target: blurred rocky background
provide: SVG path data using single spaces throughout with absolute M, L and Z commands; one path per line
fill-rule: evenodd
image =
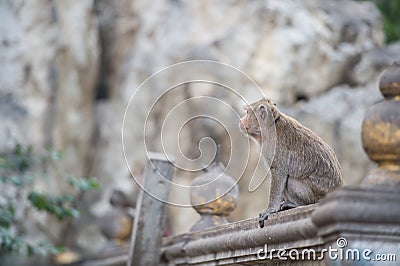
M 48 148 L 64 151 L 64 166 L 71 174 L 98 178 L 102 190 L 85 198 L 85 206 L 93 219 L 107 216 L 110 208 L 109 200 L 114 190 L 119 190 L 134 197 L 137 190 L 127 168 L 122 151 L 121 132 L 124 111 L 133 92 L 146 78 L 163 68 L 175 63 L 195 59 L 209 59 L 227 63 L 243 71 L 255 81 L 267 97 L 272 98 L 283 112 L 293 116 L 325 139 L 334 149 L 342 166 L 346 185 L 357 184 L 372 166 L 362 149 L 360 138 L 361 123 L 365 109 L 381 99 L 377 85 L 379 75 L 384 68 L 400 58 L 399 32 L 372 2 L 343 0 L 270 1 L 193 1 L 171 0 L 150 1 L 140 0 L 76 0 L 0 0 L 0 105 L 0 150 L 8 150 L 16 141 L 26 144 L 32 144 L 35 150 Z M 254 217 L 267 206 L 268 181 L 252 194 L 246 189 L 250 178 L 245 174 L 239 184 L 240 188 L 239 205 L 230 220 L 236 220 Z M 139 137 L 143 128 L 134 121 L 144 115 L 138 112 L 126 122 L 125 149 L 133 154 L 132 169 L 140 177 L 146 156 L 135 149 L 144 141 Z M 198 216 L 192 209 L 171 207 L 169 215 L 170 232 L 174 234 L 188 231 Z M 226 131 L 201 123 L 189 129 L 189 136 L 211 136 L 224 146 Z M 203 93 L 193 88 L 189 90 L 177 90 L 158 112 L 167 113 L 178 100 Z M 102 228 L 91 225 L 90 221 L 83 221 L 72 228 L 76 235 L 96 238 Z M 183 149 L 188 153 L 197 148 L 196 138 L 189 137 L 183 141 Z M 82 249 L 92 251 L 96 247 L 76 236 L 75 245 Z M 229 96 L 219 95 L 218 88 L 213 88 L 205 93 L 229 102 Z M 63 184 L 53 180 L 47 190 L 58 191 Z M 246 140 L 237 131 L 232 137 L 232 144 Z M 395 9 L 396 1 L 377 1 L 381 9 L 391 2 Z M 230 154 L 222 148 L 221 160 L 225 163 Z M 63 230 L 59 229 L 52 232 L 56 238 L 61 239 Z M 243 103 L 236 101 L 231 104 L 240 112 Z M 189 184 L 191 180 L 178 174 L 177 178 Z M 156 96 L 158 90 L 147 90 L 148 96 Z M 158 130 L 158 119 L 149 122 Z M 170 197 L 188 197 L 173 193 Z M 386 40 L 384 28 L 391 36 Z

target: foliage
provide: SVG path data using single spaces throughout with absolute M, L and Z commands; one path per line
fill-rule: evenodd
M 77 218 L 81 214 L 77 208 L 78 199 L 86 192 L 99 187 L 97 181 L 93 178 L 76 178 L 62 171 L 59 166 L 59 162 L 62 158 L 62 153 L 52 150 L 48 150 L 42 154 L 38 155 L 34 154 L 31 146 L 24 146 L 17 143 L 11 151 L 0 154 L 0 183 L 3 190 L 9 188 L 14 191 L 13 196 L 0 195 L 0 253 L 5 252 L 10 252 L 23 255 L 31 255 L 38 254 L 43 255 L 59 253 L 63 248 L 55 247 L 49 243 L 41 242 L 33 244 L 28 242 L 23 238 L 24 225 L 31 221 L 26 221 L 27 214 L 34 209 L 40 212 L 45 212 L 53 216 L 57 217 L 60 221 L 69 218 Z M 75 194 L 69 193 L 65 193 L 61 195 L 53 195 L 36 191 L 34 187 L 34 181 L 40 178 L 50 178 L 49 173 L 54 177 L 54 175 L 62 176 L 67 184 L 68 184 L 76 190 Z M 23 209 L 22 215 L 17 213 L 18 209 Z M 25 207 L 23 202 L 27 202 Z
M 400 40 L 400 0 L 368 0 L 374 2 L 380 11 L 382 15 L 383 23 L 384 30 L 386 35 L 386 42 L 388 43 Z
M 373 2 L 375 2 L 377 6 L 380 10 L 383 16 L 383 24 L 386 35 L 387 40 L 385 41 L 390 42 L 400 40 L 400 1 L 398 0 L 376 0 Z

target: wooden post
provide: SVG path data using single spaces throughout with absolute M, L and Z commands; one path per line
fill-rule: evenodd
M 162 237 L 166 222 L 166 213 L 165 202 L 167 202 L 169 193 L 169 182 L 172 178 L 174 170 L 173 165 L 163 154 L 149 153 L 149 161 L 146 167 L 144 175 L 144 189 L 141 189 L 136 208 L 135 220 L 132 235 L 128 265 L 129 266 L 154 265 L 159 265 L 161 253 Z

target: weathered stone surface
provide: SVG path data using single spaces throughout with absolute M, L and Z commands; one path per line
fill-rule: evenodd
M 76 240 L 77 246 L 83 253 L 97 253 L 104 249 L 107 244 L 107 240 L 106 238 L 102 233 L 99 228 L 96 224 L 92 224 L 85 227 L 80 230 Z
M 236 182 L 232 178 L 224 173 L 225 166 L 221 163 L 215 162 L 207 168 L 207 172 L 201 174 L 194 179 L 191 184 L 191 191 L 190 193 L 191 203 L 194 209 L 201 215 L 201 219 L 194 224 L 189 231 L 195 231 L 202 230 L 209 227 L 228 223 L 226 217 L 230 215 L 232 211 L 236 208 L 239 194 L 238 188 Z
M 317 229 L 310 219 L 310 215 L 314 209 L 315 205 L 299 207 L 288 211 L 273 214 L 266 222 L 265 228 L 259 228 L 258 219 L 250 219 L 226 225 L 222 225 L 210 228 L 206 230 L 179 235 L 164 239 L 163 251 L 165 260 L 176 265 L 192 265 L 198 263 L 203 265 L 218 263 L 218 265 L 236 265 L 242 263 L 258 265 L 261 263 L 267 263 L 270 257 L 276 259 L 276 255 L 268 254 L 264 260 L 258 256 L 267 244 L 267 251 L 281 249 L 292 249 L 311 246 L 318 252 L 319 246 L 323 243 L 321 239 L 317 234 Z
M 36 148 L 51 147 L 64 150 L 67 170 L 73 174 L 98 176 L 102 185 L 103 195 L 88 199 L 97 204 L 89 209 L 99 217 L 107 210 L 106 202 L 113 188 L 120 188 L 129 193 L 135 193 L 122 152 L 121 141 L 122 118 L 129 99 L 135 89 L 153 73 L 171 64 L 190 59 L 210 59 L 232 64 L 252 77 L 267 96 L 288 107 L 288 112 L 319 134 L 333 146 L 343 166 L 346 183 L 356 183 L 364 173 L 367 160 L 362 152 L 358 132 L 364 108 L 380 98 L 368 88 L 375 88 L 377 73 L 399 53 L 396 45 L 383 48 L 383 34 L 379 13 L 371 3 L 339 0 L 334 3 L 329 0 L 289 1 L 219 1 L 213 4 L 209 1 L 159 1 L 155 4 L 143 0 L 131 1 L 85 0 L 81 2 L 32 0 L 0 1 L 0 120 L 0 138 L 7 141 L 0 142 L 0 148 L 6 148 L 15 139 L 34 144 Z M 142 163 L 145 156 L 138 147 L 143 144 L 142 135 L 143 107 L 153 103 L 149 100 L 158 94 L 158 86 L 165 84 L 161 81 L 150 90 L 146 91 L 135 113 L 126 121 L 126 150 L 130 151 L 131 164 Z M 187 154 L 196 155 L 199 137 L 212 135 L 222 146 L 222 162 L 228 158 L 230 146 L 225 131 L 205 121 L 182 133 L 182 147 Z M 253 193 L 248 192 L 249 171 L 246 171 L 240 186 L 241 199 L 233 215 L 236 219 L 254 216 L 267 205 L 267 184 Z M 218 89 L 192 86 L 189 91 L 189 96 L 212 95 L 241 111 L 242 103 Z M 181 88 L 174 94 L 166 97 L 158 112 L 165 115 L 169 110 L 188 96 Z M 191 226 L 185 218 L 188 211 L 174 208 L 175 217 L 185 212 L 172 227 L 174 232 L 185 232 Z M 152 135 L 160 129 L 160 118 L 154 117 L 149 122 Z M 232 132 L 232 143 L 240 143 L 245 140 L 238 132 Z M 255 165 L 257 150 L 255 148 L 249 161 L 249 168 Z M 223 114 L 222 107 L 204 106 L 199 110 L 214 109 Z M 161 140 L 153 138 L 148 141 L 156 147 Z M 187 176 L 180 174 L 178 178 L 189 184 Z M 47 184 L 56 192 L 57 182 Z M 226 116 L 233 124 L 237 124 L 234 116 Z M 311 99 L 296 104 L 297 99 Z M 168 77 L 177 81 L 179 75 Z M 380 56 L 381 52 L 390 56 Z M 171 138 L 177 135 L 172 131 Z
M 88 161 L 94 127 L 94 103 L 95 83 L 97 79 L 98 57 L 99 50 L 97 32 L 97 19 L 93 13 L 93 1 L 87 0 L 77 2 L 63 1 L 17 1 L 0 1 L 0 14 L 2 21 L 0 28 L 0 121 L 0 149 L 3 151 L 13 146 L 15 142 L 32 145 L 38 154 L 46 148 L 64 151 L 62 163 L 67 173 L 79 176 L 88 175 Z M 30 220 L 26 232 L 29 240 L 43 240 L 44 234 L 38 234 L 36 222 L 46 229 L 56 242 L 62 233 L 61 227 L 65 225 L 32 211 L 25 219 Z M 36 185 L 37 190 L 55 194 L 70 187 L 61 175 L 55 175 Z M 21 202 L 21 206 L 26 206 L 26 202 Z
M 104 184 L 115 184 L 124 179 L 124 159 L 119 152 L 121 123 L 114 117 L 122 117 L 124 107 L 135 89 L 148 77 L 165 66 L 185 60 L 204 59 L 222 61 L 237 67 L 252 77 L 268 97 L 281 104 L 292 104 L 299 98 L 310 98 L 323 94 L 334 86 L 348 80 L 348 73 L 362 53 L 383 45 L 383 35 L 379 13 L 371 3 L 343 1 L 339 4 L 323 0 L 319 1 L 293 2 L 276 1 L 260 2 L 239 1 L 234 3 L 225 1 L 212 5 L 205 2 L 174 2 L 160 1 L 155 6 L 138 0 L 132 4 L 124 1 L 110 5 L 110 1 L 99 1 L 101 31 L 105 49 L 112 48 L 104 52 L 107 59 L 105 89 L 110 97 L 102 105 L 98 120 L 100 131 L 108 131 L 107 136 L 100 134 L 94 173 L 104 178 Z M 313 119 L 309 126 L 316 130 L 322 124 L 331 124 L 331 127 L 323 127 L 315 131 L 325 137 L 335 149 L 341 147 L 342 159 L 353 158 L 345 168 L 345 174 L 351 175 L 349 183 L 356 183 L 364 172 L 358 168 L 349 166 L 355 161 L 363 167 L 366 163 L 366 157 L 362 155 L 360 141 L 356 139 L 357 125 L 352 122 L 343 123 L 341 136 L 337 135 L 333 123 L 339 119 L 326 118 L 331 112 L 319 110 L 321 114 Z M 241 184 L 242 201 L 248 204 L 239 204 L 236 217 L 247 217 L 255 214 L 266 205 L 267 186 L 263 186 L 257 194 L 247 192 L 248 175 Z M 144 115 L 142 107 L 137 107 L 138 112 L 131 115 L 126 123 L 128 135 L 125 148 L 129 151 L 133 160 L 143 160 L 143 154 L 138 153 L 142 136 L 138 125 Z M 190 135 L 206 136 L 210 134 L 217 139 L 226 139 L 220 129 L 213 132 L 202 126 L 188 131 L 189 137 L 181 138 L 185 153 L 198 148 Z M 229 94 L 219 94 L 218 90 L 192 87 L 188 96 L 207 95 L 220 97 L 240 110 L 243 103 L 233 102 Z M 166 104 L 158 111 L 165 114 L 187 96 L 181 88 L 172 96 L 166 96 Z M 152 104 L 148 101 L 158 93 L 158 89 L 148 90 L 141 104 Z M 344 121 L 355 121 L 363 112 L 351 112 L 351 117 Z M 237 143 L 246 140 L 238 134 L 232 136 L 232 142 Z M 174 225 L 174 230 L 186 231 L 188 224 Z M 354 105 L 348 104 L 345 110 L 363 108 Z M 154 119 L 149 122 L 156 127 L 162 122 Z M 301 105 L 293 107 L 296 114 Z M 126 20 L 130 14 L 135 14 L 131 20 Z M 159 139 L 152 139 L 151 143 L 158 143 Z M 360 98 L 364 97 L 360 88 Z M 163 85 L 161 80 L 156 86 Z
M 93 131 L 94 119 L 93 113 L 94 87 L 97 76 L 98 54 L 97 19 L 92 15 L 93 1 L 88 0 L 77 3 L 62 1 L 51 3 L 47 1 L 2 1 L 0 10 L 4 16 L 1 38 L 0 73 L 1 77 L 0 92 L 0 97 L 4 103 L 1 114 L 6 122 L 0 128 L 1 136 L 11 142 L 15 140 L 33 144 L 38 149 L 45 147 L 63 150 L 66 155 L 65 163 L 69 171 L 77 175 L 83 175 L 88 172 L 85 163 L 88 159 Z M 2 142 L 3 148 L 8 143 Z
M 361 56 L 360 60 L 349 73 L 349 82 L 356 85 L 361 86 L 366 85 L 377 80 L 382 71 L 400 57 L 400 42 L 396 42 L 388 45 L 388 46 L 371 49 Z

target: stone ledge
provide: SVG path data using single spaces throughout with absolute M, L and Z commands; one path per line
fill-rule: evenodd
M 290 251 L 294 249 L 300 253 L 306 249 L 313 249 L 318 258 L 322 251 L 330 247 L 335 248 L 339 238 L 345 238 L 348 244 L 343 250 L 355 248 L 360 250 L 371 249 L 375 252 L 383 254 L 392 253 L 400 257 L 398 250 L 400 239 L 400 195 L 397 190 L 373 188 L 354 188 L 348 187 L 328 194 L 326 198 L 316 205 L 303 206 L 290 210 L 271 215 L 262 229 L 258 227 L 258 220 L 255 218 L 215 227 L 202 231 L 189 233 L 165 238 L 163 244 L 163 259 L 170 265 L 258 265 L 262 263 L 268 265 L 291 265 L 295 261 L 279 260 L 275 252 L 267 252 L 268 260 L 263 260 L 257 256 L 258 251 L 267 245 L 269 251 L 273 249 Z M 298 262 L 302 265 L 346 265 L 347 262 L 330 261 L 325 255 L 324 260 L 310 260 Z
M 261 265 L 347 265 L 348 261 L 331 261 L 325 255 L 324 260 L 291 261 L 279 259 L 277 252 L 271 252 L 272 249 L 289 251 L 294 250 L 299 253 L 308 249 L 313 249 L 318 259 L 325 249 L 331 247 L 335 248 L 339 238 L 345 238 L 348 244 L 344 249 L 373 250 L 375 254 L 396 254 L 398 260 L 400 256 L 399 248 L 400 238 L 400 196 L 397 190 L 373 188 L 351 188 L 347 187 L 329 194 L 326 198 L 316 205 L 304 206 L 271 215 L 265 223 L 265 228 L 259 228 L 257 218 L 240 221 L 203 230 L 164 238 L 162 248 L 162 265 Z M 128 257 L 128 246 L 123 246 L 118 249 L 107 251 L 91 256 L 87 256 L 75 265 L 124 265 Z M 267 245 L 269 251 L 266 259 L 258 258 L 257 253 Z M 371 265 L 364 261 L 357 261 L 365 265 Z
M 317 226 L 320 235 L 326 235 L 340 232 L 344 232 L 364 234 L 378 235 L 382 237 L 386 235 L 391 237 L 393 236 L 400 237 L 400 232 L 399 228 L 400 222 L 400 195 L 398 190 L 365 188 L 348 187 L 329 194 L 314 211 L 311 218 L 313 223 Z
M 225 265 L 235 263 L 253 263 L 262 261 L 257 256 L 258 251 L 266 245 L 272 249 L 299 249 L 309 247 L 314 247 L 317 251 L 324 242 L 317 234 L 317 229 L 311 220 L 311 213 L 315 210 L 315 205 L 309 205 L 300 207 L 271 215 L 265 224 L 265 228 L 259 228 L 258 219 L 254 218 L 225 225 L 215 227 L 202 231 L 189 233 L 164 239 L 163 248 L 163 256 L 170 263 L 177 265 L 187 265 L 200 264 L 204 265 L 218 263 L 218 265 Z

